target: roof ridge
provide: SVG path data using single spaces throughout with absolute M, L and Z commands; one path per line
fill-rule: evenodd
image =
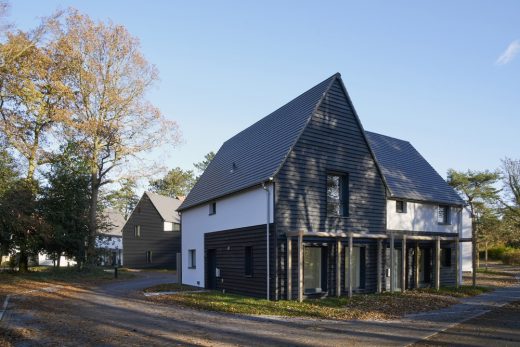
M 392 136 L 387 135 L 365 130 L 366 133 L 373 134 L 379 136 L 381 136 L 386 137 L 391 139 L 396 140 L 403 142 L 410 143 L 410 144 L 412 143 L 408 140 L 405 140 Z

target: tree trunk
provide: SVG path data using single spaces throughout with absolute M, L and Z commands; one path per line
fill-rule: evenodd
M 93 265 L 95 261 L 95 239 L 97 232 L 97 209 L 99 193 L 99 181 L 96 174 L 92 172 L 91 179 L 91 193 L 89 217 L 89 235 L 87 241 L 87 263 Z
M 19 253 L 19 272 L 26 273 L 24 272 L 28 272 L 28 256 L 27 252 L 23 249 L 21 249 Z

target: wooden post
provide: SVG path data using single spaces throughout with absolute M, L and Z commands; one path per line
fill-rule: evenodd
M 440 258 L 441 254 L 440 243 L 440 237 L 438 236 L 436 237 L 435 248 L 436 253 L 435 260 L 435 289 L 438 290 L 440 289 Z
M 419 275 L 420 263 L 420 252 L 419 243 L 420 242 L 416 241 L 415 246 L 415 287 L 416 289 L 419 288 L 419 279 L 420 273 Z
M 287 300 L 292 300 L 292 238 L 288 236 L 287 241 Z
M 337 249 L 336 256 L 336 296 L 340 298 L 341 292 L 341 240 L 337 239 L 336 251 Z
M 406 270 L 407 256 L 406 239 L 406 235 L 403 235 L 402 242 L 402 260 L 401 279 L 401 292 L 404 292 L 406 288 Z
M 304 256 L 303 248 L 303 232 L 299 232 L 298 243 L 298 301 L 301 302 L 303 301 L 303 254 Z
M 460 284 L 460 263 L 459 258 L 460 248 L 459 250 L 460 244 L 458 236 L 455 241 L 455 259 L 456 265 L 456 288 L 459 288 Z
M 382 291 L 382 240 L 378 238 L 377 243 L 377 293 L 381 293 Z
M 395 282 L 394 284 L 395 279 L 394 266 L 395 268 L 394 249 L 394 245 L 395 241 L 393 232 L 390 236 L 390 292 L 394 292 L 395 288 Z
M 348 296 L 350 299 L 352 296 L 352 262 L 353 244 L 353 240 L 352 233 L 349 233 L 348 240 L 348 244 L 349 248 L 348 253 Z

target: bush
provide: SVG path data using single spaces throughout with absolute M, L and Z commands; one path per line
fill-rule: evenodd
M 488 250 L 488 258 L 494 260 L 502 260 L 502 258 L 504 254 L 508 249 L 508 247 L 504 246 L 496 246 L 489 249 Z M 482 253 L 483 255 L 483 252 L 479 252 Z
M 501 258 L 501 259 L 504 264 L 511 265 L 520 265 L 520 249 L 512 248 L 508 248 L 503 254 Z

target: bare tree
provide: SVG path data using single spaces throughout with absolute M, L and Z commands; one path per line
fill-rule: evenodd
M 151 150 L 165 143 L 175 145 L 181 139 L 177 124 L 164 118 L 158 109 L 146 100 L 146 93 L 158 77 L 157 69 L 146 60 L 140 51 L 139 42 L 122 26 L 111 23 L 96 22 L 76 11 L 71 11 L 67 17 L 62 42 L 68 49 L 67 55 L 71 69 L 69 84 L 73 90 L 75 96 L 73 105 L 74 133 L 75 140 L 81 144 L 90 169 L 91 183 L 91 195 L 89 225 L 88 254 L 91 260 L 94 254 L 94 242 L 97 231 L 96 219 L 100 188 L 104 185 L 110 183 L 115 168 L 128 162 L 133 158 L 142 158 Z

